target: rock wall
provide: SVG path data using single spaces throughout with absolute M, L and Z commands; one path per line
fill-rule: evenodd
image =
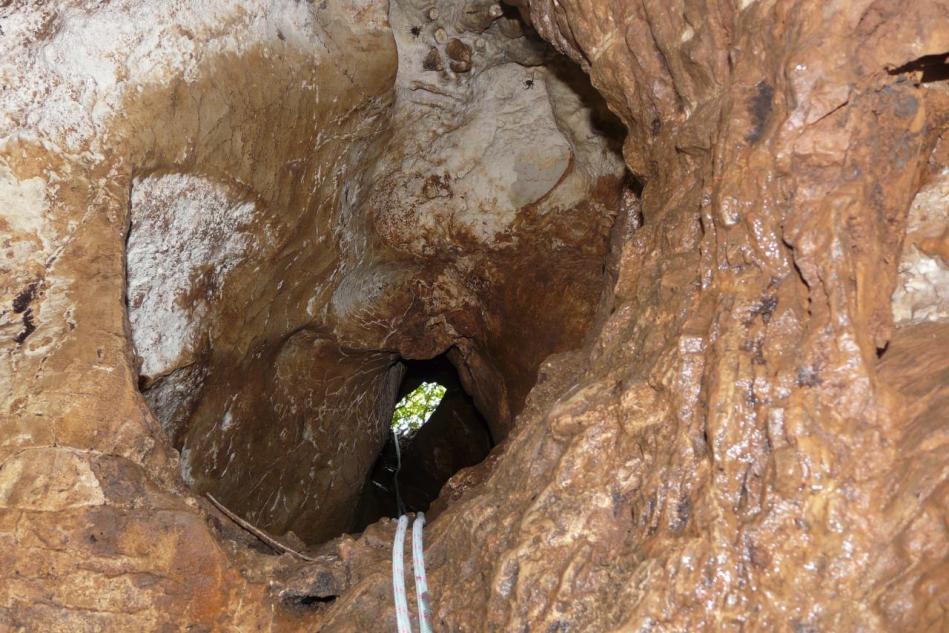
M 623 164 L 611 144 L 590 122 L 592 88 L 581 94 L 541 65 L 555 56 L 540 43 L 484 31 L 468 44 L 470 67 L 462 74 L 425 70 L 423 48 L 408 23 L 425 21 L 418 6 L 393 4 L 390 9 L 396 49 L 372 51 L 374 65 L 399 64 L 380 95 L 344 107 L 362 117 L 352 130 L 322 117 L 319 104 L 337 101 L 325 79 L 313 79 L 315 110 L 308 155 L 284 157 L 274 202 L 261 197 L 255 185 L 238 177 L 229 191 L 190 175 L 161 175 L 134 180 L 128 250 L 130 322 L 146 398 L 181 455 L 184 480 L 199 491 L 207 491 L 252 522 L 279 535 L 290 531 L 310 542 L 323 541 L 348 529 L 358 494 L 383 443 L 399 377 L 397 357 L 426 358 L 451 348 L 468 386 L 500 436 L 504 436 L 535 378 L 537 367 L 545 355 L 580 345 L 605 281 L 603 270 Z M 518 65 L 499 44 L 532 50 L 535 72 Z M 541 262 L 563 254 L 556 295 Z M 537 341 L 512 353 L 511 342 L 535 334 Z M 537 85 L 523 85 L 531 71 Z
M 510 9 L 483 2 L 132 2 L 14 2 L 0 8 L 0 485 L 0 623 L 14 630 L 287 630 L 364 631 L 394 629 L 388 549 L 394 527 L 386 520 L 298 556 L 276 556 L 193 493 L 210 491 L 245 518 L 279 536 L 323 540 L 351 518 L 354 497 L 383 440 L 387 401 L 395 397 L 394 360 L 448 354 L 501 444 L 487 461 L 448 481 L 425 539 L 436 630 L 940 630 L 947 627 L 949 464 L 945 195 L 949 8 L 942 0 L 818 3 L 787 0 L 640 2 L 518 0 L 520 13 L 543 38 L 580 67 L 625 127 L 626 180 L 610 147 L 617 130 L 578 73 L 529 36 Z
M 0 171 L 3 175 L 3 346 L 0 364 L 0 536 L 5 568 L 0 586 L 0 622 L 14 629 L 56 631 L 178 628 L 182 622 L 204 629 L 272 628 L 283 616 L 263 606 L 267 587 L 241 575 L 179 477 L 178 459 L 138 391 L 137 367 L 126 312 L 126 245 L 131 205 L 139 227 L 162 224 L 163 238 L 140 231 L 132 242 L 132 282 L 149 279 L 175 291 L 162 299 L 157 332 L 138 330 L 145 381 L 193 365 L 187 355 L 201 352 L 195 341 L 220 332 L 188 320 L 209 317 L 232 276 L 224 274 L 245 249 L 266 248 L 270 239 L 295 237 L 296 223 L 318 222 L 320 198 L 338 191 L 323 162 L 346 163 L 380 127 L 395 73 L 395 51 L 382 5 L 342 2 L 319 12 L 304 2 L 209 3 L 75 2 L 6 2 L 1 10 Z M 202 250 L 201 234 L 213 229 L 225 236 L 227 246 Z M 261 217 L 250 213 L 251 206 L 282 217 L 270 236 Z M 228 230 L 253 227 L 258 242 L 246 245 Z M 267 337 L 266 317 L 252 312 L 241 315 Z M 259 280 L 261 296 L 276 290 L 266 271 Z M 314 153 L 313 141 L 328 127 L 333 137 Z M 143 296 L 132 286 L 133 307 Z
M 428 71 L 407 21 L 420 19 L 421 7 L 375 2 L 105 2 L 8 2 L 1 8 L 0 189 L 3 228 L 0 399 L 0 516 L 5 568 L 0 591 L 0 622 L 29 630 L 204 628 L 238 630 L 303 626 L 316 615 L 267 592 L 274 577 L 285 578 L 295 557 L 277 557 L 200 497 L 207 491 L 239 516 L 303 549 L 296 536 L 315 544 L 350 526 L 359 490 L 382 445 L 401 374 L 396 359 L 431 357 L 450 349 L 463 377 L 501 437 L 509 430 L 545 355 L 580 345 L 607 279 L 603 267 L 623 178 L 614 128 L 597 128 L 605 110 L 581 75 L 556 68 L 552 51 L 492 14 L 473 31 L 439 21 L 469 43 L 437 41 L 433 19 L 425 41 L 468 50 L 465 70 Z M 446 97 L 415 102 L 416 82 L 423 78 Z M 556 279 L 542 266 L 554 256 L 565 262 Z M 510 348 L 528 335 L 538 336 L 522 353 Z
M 455 631 L 938 630 L 947 626 L 946 441 L 947 354 L 942 300 L 934 291 L 913 293 L 915 321 L 904 317 L 900 292 L 895 329 L 890 298 L 896 288 L 913 288 L 914 270 L 939 268 L 945 225 L 931 210 L 912 243 L 904 238 L 909 210 L 946 206 L 936 192 L 944 169 L 947 102 L 945 3 L 659 2 L 537 1 L 519 3 L 540 34 L 583 67 L 629 130 L 623 153 L 630 168 L 644 183 L 640 223 L 627 222 L 611 304 L 594 342 L 579 353 L 550 358 L 511 437 L 496 458 L 442 493 L 453 498 L 428 535 L 429 578 L 438 629 Z M 338 601 L 327 617 L 327 630 L 355 631 L 374 626 L 364 614 L 388 608 L 382 573 Z M 921 267 L 902 255 L 904 246 L 933 262 Z

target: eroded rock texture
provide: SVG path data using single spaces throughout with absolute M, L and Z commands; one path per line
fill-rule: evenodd
M 426 70 L 423 38 L 410 28 L 428 7 L 379 3 L 240 2 L 206 5 L 128 2 L 17 3 L 3 8 L 3 67 L 4 337 L 3 497 L 5 525 L 41 524 L 35 529 L 4 529 L 11 582 L 3 582 L 4 620 L 29 628 L 134 627 L 185 622 L 216 628 L 274 626 L 278 620 L 263 595 L 269 558 L 229 563 L 214 534 L 228 534 L 220 514 L 210 530 L 186 490 L 209 494 L 269 533 L 319 542 L 351 528 L 364 481 L 383 444 L 401 375 L 398 358 L 427 358 L 448 350 L 497 437 L 507 434 L 545 356 L 581 345 L 608 278 L 603 267 L 623 182 L 616 123 L 580 72 L 562 64 L 548 47 L 494 14 L 445 43 L 427 17 L 425 41 L 466 60 L 464 70 Z M 58 567 L 28 563 L 49 547 Z M 226 609 L 241 594 L 250 602 Z
M 15 630 L 395 630 L 389 574 L 390 521 L 307 550 L 310 561 L 268 550 L 194 493 L 210 492 L 241 516 L 299 549 L 337 535 L 353 523 L 356 497 L 383 442 L 402 371 L 397 359 L 448 355 L 500 445 L 484 463 L 452 477 L 435 503 L 426 552 L 437 631 L 763 630 L 942 630 L 949 626 L 949 480 L 946 174 L 948 7 L 944 1 L 893 2 L 520 0 L 516 9 L 479 1 L 163 2 L 13 1 L 0 8 L 0 302 L 0 623 Z M 626 176 L 613 147 L 625 131 Z M 530 35 L 528 22 L 564 59 Z M 614 122 L 583 74 L 623 124 Z
M 207 490 L 256 524 L 280 534 L 290 530 L 310 541 L 322 541 L 349 528 L 359 492 L 384 439 L 400 376 L 397 358 L 430 357 L 450 349 L 479 405 L 502 438 L 535 379 L 537 367 L 545 355 L 580 345 L 604 284 L 603 264 L 621 185 L 622 161 L 591 116 L 592 87 L 577 94 L 578 71 L 564 79 L 539 65 L 555 56 L 541 43 L 484 32 L 466 37 L 470 66 L 463 76 L 425 70 L 425 49 L 408 24 L 425 21 L 421 7 L 393 4 L 390 11 L 397 49 L 374 51 L 372 65 L 400 64 L 395 78 L 388 75 L 379 95 L 350 104 L 352 131 L 315 116 L 309 140 L 312 154 L 280 163 L 275 202 L 262 201 L 253 183 L 233 182 L 229 191 L 207 179 L 165 173 L 133 181 L 128 252 L 130 323 L 146 399 L 181 453 L 183 478 L 198 490 Z M 504 46 L 532 52 L 534 72 L 515 62 Z M 340 99 L 315 78 L 312 98 L 318 103 Z M 553 257 L 562 260 L 556 278 L 545 264 Z M 531 346 L 516 342 L 537 337 Z
M 624 156 L 644 184 L 641 227 L 628 223 L 610 312 L 593 344 L 581 354 L 552 359 L 504 452 L 431 528 L 431 577 L 439 621 L 446 630 L 936 630 L 946 627 L 946 417 L 936 412 L 946 393 L 944 351 L 922 355 L 913 371 L 905 364 L 909 349 L 946 349 L 946 330 L 940 322 L 894 329 L 890 297 L 897 285 L 908 210 L 921 186 L 938 178 L 945 165 L 945 82 L 921 82 L 926 62 L 941 64 L 948 43 L 942 3 L 842 3 L 832 6 L 790 2 L 680 3 L 524 2 L 522 8 L 543 36 L 583 66 L 629 129 Z M 358 631 L 371 591 L 350 596 L 329 616 L 334 628 Z M 939 298 L 915 312 L 937 318 Z
M 395 70 L 395 53 L 383 6 L 346 2 L 318 12 L 306 3 L 247 2 L 213 4 L 130 2 L 5 3 L 0 12 L 2 191 L 4 213 L 2 398 L 0 496 L 4 566 L 0 603 L 3 624 L 28 630 L 127 630 L 178 627 L 249 629 L 272 626 L 281 616 L 262 606 L 266 585 L 247 582 L 219 545 L 194 500 L 183 495 L 176 454 L 137 390 L 139 365 L 146 382 L 167 376 L 156 413 L 165 420 L 176 418 L 175 388 L 190 397 L 201 381 L 226 380 L 201 359 L 203 342 L 218 337 L 220 353 L 234 363 L 233 347 L 248 328 L 249 340 L 279 336 L 268 314 L 246 308 L 266 301 L 283 328 L 294 316 L 278 298 L 277 269 L 291 265 L 295 245 L 314 237 L 300 227 L 329 224 L 325 199 L 337 200 L 336 173 L 325 166 L 354 164 L 367 141 L 381 129 Z M 239 276 L 249 251 L 277 257 L 258 277 Z M 131 319 L 126 319 L 126 242 L 131 214 L 141 231 L 130 238 Z M 219 301 L 235 279 L 246 288 L 240 306 Z M 324 251 L 308 248 L 300 266 L 318 266 Z M 236 317 L 229 327 L 213 319 L 223 307 Z M 141 283 L 170 291 L 166 296 L 150 298 Z M 129 321 L 160 329 L 129 332 Z M 334 130 L 330 142 L 314 143 L 324 129 Z M 154 309 L 144 320 L 135 306 Z

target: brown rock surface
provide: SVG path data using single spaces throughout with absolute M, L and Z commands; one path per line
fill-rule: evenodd
M 395 630 L 389 571 L 391 520 L 305 550 L 310 561 L 271 551 L 192 493 L 212 492 L 240 515 L 299 550 L 339 534 L 353 519 L 355 499 L 380 448 L 401 375 L 398 359 L 448 355 L 500 444 L 487 460 L 448 481 L 425 536 L 436 631 L 945 630 L 949 625 L 949 344 L 946 244 L 949 5 L 941 0 L 893 2 L 518 0 L 520 12 L 549 43 L 580 66 L 628 130 L 622 154 L 634 177 L 626 180 L 612 146 L 615 131 L 581 74 L 534 39 L 510 11 L 481 1 L 173 2 L 13 1 L 0 10 L 0 625 L 11 630 Z M 471 55 L 464 73 L 426 61 L 434 50 L 440 61 Z

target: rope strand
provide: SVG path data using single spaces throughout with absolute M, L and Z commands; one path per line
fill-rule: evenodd
M 392 429 L 393 438 L 395 446 L 397 461 L 396 468 L 393 476 L 393 480 L 396 498 L 397 514 L 401 516 L 406 514 L 406 509 L 402 501 L 398 481 L 398 477 L 401 467 L 401 455 L 399 437 L 395 429 Z
M 393 589 L 398 633 L 412 633 L 409 615 L 404 576 L 404 543 L 408 520 L 406 514 L 399 517 L 392 554 Z
M 432 633 L 430 608 L 426 574 L 425 571 L 423 541 L 423 532 L 425 521 L 424 513 L 419 512 L 416 516 L 413 526 L 412 544 L 413 564 L 419 620 L 419 628 L 421 633 Z

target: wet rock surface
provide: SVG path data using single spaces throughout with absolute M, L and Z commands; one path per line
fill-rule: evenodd
M 943 630 L 949 601 L 949 477 L 946 178 L 949 167 L 946 4 L 938 0 L 812 4 L 778 0 L 612 3 L 599 0 L 518 0 L 516 10 L 489 2 L 149 2 L 9 2 L 0 9 L 0 606 L 0 623 L 14 630 L 394 630 L 388 553 L 395 524 L 384 518 L 358 535 L 333 537 L 353 522 L 357 496 L 383 444 L 401 376 L 396 360 L 448 355 L 498 445 L 486 460 L 451 477 L 433 505 L 425 546 L 436 631 L 763 630 Z M 205 492 L 288 546 L 276 552 L 201 497 Z

